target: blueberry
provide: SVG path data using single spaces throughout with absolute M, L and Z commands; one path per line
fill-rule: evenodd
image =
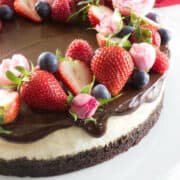
M 134 32 L 135 28 L 134 30 L 134 27 L 130 26 L 124 26 L 117 36 L 121 38 L 122 38 L 127 35 L 133 32 Z
M 97 99 L 107 99 L 111 98 L 111 95 L 107 88 L 103 85 L 101 84 L 99 84 L 95 86 L 92 91 L 92 95 Z
M 164 45 L 168 44 L 168 43 L 171 39 L 171 32 L 169 30 L 162 28 L 161 27 L 158 31 L 161 37 L 161 44 Z
M 156 13 L 151 12 L 147 14 L 146 17 L 157 23 L 161 22 L 160 21 L 160 18 L 159 17 Z
M 35 8 L 40 17 L 44 18 L 45 19 L 49 18 L 51 14 L 51 8 L 49 4 L 50 3 L 39 1 L 41 2 L 37 2 L 35 6 Z
M 11 8 L 7 5 L 4 5 L 0 6 L 0 19 L 5 20 L 3 21 L 8 21 L 12 20 L 14 16 L 14 12 L 12 8 Z
M 56 55 L 50 52 L 43 52 L 43 54 L 42 52 L 38 58 L 38 64 L 40 68 L 40 69 L 45 70 L 49 72 L 54 73 L 57 71 L 59 62 L 58 63 L 58 59 Z
M 132 82 L 133 86 L 137 89 L 141 89 L 145 87 L 149 82 L 150 78 L 149 74 L 143 70 L 138 70 L 134 71 L 132 78 Z

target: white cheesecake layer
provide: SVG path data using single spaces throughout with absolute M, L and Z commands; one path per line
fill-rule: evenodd
M 98 138 L 93 137 L 86 133 L 83 129 L 76 127 L 72 127 L 65 129 L 58 130 L 39 140 L 29 144 L 18 144 L 7 141 L 3 139 L 0 139 L 0 159 L 11 160 L 24 157 L 30 160 L 34 159 L 41 160 L 46 160 L 51 159 L 51 160 L 60 156 L 73 155 L 83 151 L 89 150 L 93 148 L 102 147 L 109 144 L 110 142 L 114 142 L 122 136 L 127 134 L 135 128 L 141 124 L 145 122 L 150 115 L 157 107 L 162 99 L 164 90 L 164 85 L 158 98 L 154 101 L 150 103 L 144 103 L 134 112 L 127 115 L 117 116 L 113 116 L 108 119 L 107 130 L 105 134 L 102 137 Z

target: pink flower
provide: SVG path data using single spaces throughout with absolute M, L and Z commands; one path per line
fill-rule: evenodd
M 112 15 L 104 15 L 102 19 L 100 20 L 100 24 L 97 24 L 95 28 L 97 32 L 101 33 L 102 35 L 106 36 L 117 33 L 121 30 L 122 26 L 122 19 L 120 14 L 116 9 Z
M 21 66 L 25 68 L 27 70 L 29 70 L 30 69 L 29 64 L 27 60 L 23 55 L 19 54 L 14 54 L 16 55 L 13 55 L 11 59 L 4 59 L 0 65 L 0 84 L 8 85 L 12 83 L 11 81 L 7 79 L 6 74 L 6 73 L 8 70 L 12 72 L 17 76 L 21 75 L 20 74 L 15 68 L 17 66 Z
M 92 117 L 95 113 L 99 105 L 99 103 L 93 96 L 86 94 L 80 94 L 76 96 L 73 100 L 71 106 L 71 111 L 76 114 L 79 119 L 84 119 Z
M 130 51 L 130 53 L 133 59 L 135 66 L 139 69 L 143 70 L 147 70 L 151 69 L 151 68 L 153 65 L 155 61 L 156 56 L 156 52 L 154 47 L 150 44 L 146 43 L 138 43 L 140 44 L 134 43 L 131 48 Z
M 140 14 L 144 15 L 148 13 L 152 8 L 154 5 L 155 0 L 112 0 L 113 2 L 113 4 L 114 8 L 118 8 L 123 15 L 128 15 L 130 11 L 129 9 L 130 9 Z

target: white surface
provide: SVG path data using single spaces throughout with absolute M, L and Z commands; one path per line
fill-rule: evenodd
M 90 180 L 99 178 L 105 180 L 111 180 L 109 179 L 118 180 L 179 180 L 180 178 L 180 133 L 180 88 L 180 45 L 179 47 L 180 39 L 180 6 L 176 6 L 157 10 L 161 15 L 161 19 L 164 25 L 172 30 L 173 35 L 173 39 L 171 43 L 172 58 L 171 59 L 171 67 L 167 81 L 166 93 L 164 107 L 160 120 L 147 136 L 136 146 L 125 153 L 121 154 L 113 159 L 104 163 L 87 169 L 72 173 L 56 177 L 49 178 L 37 178 L 44 180 Z M 0 180 L 18 180 L 21 178 L 4 177 L 0 175 Z M 25 178 L 22 180 L 29 180 L 32 178 Z

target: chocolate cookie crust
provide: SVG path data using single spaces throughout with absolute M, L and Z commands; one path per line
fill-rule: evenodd
M 160 114 L 162 108 L 163 98 L 162 99 L 155 111 L 154 111 L 144 123 L 140 125 L 125 136 L 122 137 L 114 142 L 107 145 L 103 147 L 96 148 L 70 156 L 59 157 L 55 159 L 51 160 L 29 160 L 24 157 L 24 158 L 17 159 L 8 161 L 0 159 L 0 175 L 16 176 L 23 177 L 27 176 L 36 177 L 42 177 L 58 175 L 70 172 L 84 168 L 89 167 L 110 159 L 116 155 L 123 152 L 128 150 L 131 147 L 137 144 L 150 130 L 159 118 Z

